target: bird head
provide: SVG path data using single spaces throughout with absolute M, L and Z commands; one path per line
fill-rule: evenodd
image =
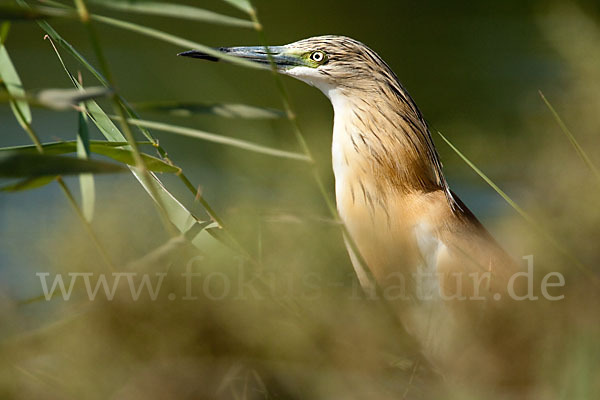
M 350 38 L 342 36 L 327 35 L 305 39 L 285 45 L 264 47 L 260 46 L 218 48 L 217 50 L 225 55 L 244 59 L 268 68 L 272 60 L 279 73 L 291 76 L 318 88 L 328 95 L 331 90 L 341 88 L 363 90 L 375 89 L 377 81 L 389 79 L 396 80 L 394 73 L 376 53 L 360 42 Z M 178 55 L 212 61 L 219 61 L 219 58 L 200 51 L 191 50 Z
M 268 69 L 273 64 L 279 73 L 291 76 L 318 88 L 330 99 L 341 128 L 345 130 L 360 155 L 367 160 L 369 168 L 379 165 L 379 173 L 385 175 L 394 187 L 408 187 L 426 191 L 436 188 L 443 188 L 451 204 L 455 204 L 443 175 L 441 164 L 426 123 L 416 105 L 388 65 L 372 50 L 357 40 L 342 36 L 327 35 L 309 38 L 281 46 L 230 47 L 216 49 L 219 53 L 191 50 L 178 55 L 212 61 L 226 60 L 235 57 Z

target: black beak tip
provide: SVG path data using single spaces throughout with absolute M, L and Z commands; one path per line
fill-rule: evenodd
M 183 52 L 177 54 L 177 56 L 180 56 L 193 58 L 205 60 L 215 62 L 219 61 L 219 58 L 213 56 L 196 50 L 191 50 Z

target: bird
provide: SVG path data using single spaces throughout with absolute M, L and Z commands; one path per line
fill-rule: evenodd
M 498 345 L 507 336 L 505 327 L 494 326 L 493 321 L 501 320 L 498 299 L 506 294 L 506 283 L 519 268 L 469 209 L 449 187 L 428 125 L 421 112 L 394 72 L 379 55 L 361 42 L 345 36 L 325 35 L 301 40 L 282 46 L 222 47 L 216 50 L 227 56 L 241 58 L 266 67 L 273 63 L 279 73 L 295 78 L 317 88 L 327 96 L 333 107 L 332 162 L 337 210 L 347 229 L 347 248 L 360 283 L 368 290 L 373 290 L 372 276 L 385 294 L 392 298 L 398 316 L 407 331 L 421 343 L 425 357 L 441 370 L 451 374 L 461 370 L 463 379 L 471 379 L 485 370 L 495 377 L 501 375 L 501 366 L 511 364 L 511 360 L 502 360 L 507 347 Z M 198 50 L 188 50 L 179 56 L 215 61 L 220 58 Z

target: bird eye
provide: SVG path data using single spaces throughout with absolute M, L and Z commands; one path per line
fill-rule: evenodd
M 310 56 L 311 60 L 315 61 L 315 62 L 319 63 L 323 62 L 325 58 L 325 54 L 323 52 L 319 51 L 314 51 Z

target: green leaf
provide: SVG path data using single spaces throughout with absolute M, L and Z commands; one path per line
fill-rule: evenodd
M 38 24 L 42 30 L 44 30 L 51 39 L 58 44 L 70 54 L 78 61 L 89 71 L 90 71 L 95 78 L 104 86 L 107 87 L 109 86 L 108 82 L 104 76 L 91 64 L 68 42 L 52 28 L 52 26 L 45 21 L 39 21 Z M 65 66 L 61 59 L 59 54 L 57 52 L 57 55 L 64 68 Z M 65 69 L 65 70 L 70 76 L 70 73 Z M 77 82 L 72 82 L 75 84 Z
M 11 178 L 49 176 L 62 175 L 68 175 L 86 173 L 114 173 L 128 171 L 122 166 L 117 164 L 91 160 L 86 160 L 70 157 L 40 154 L 30 154 L 6 153 L 0 155 L 0 177 L 7 177 Z
M 127 142 L 90 141 L 89 147 L 91 152 L 111 158 L 115 160 L 132 166 L 136 166 L 133 152 L 129 149 L 119 147 L 129 146 Z M 43 144 L 44 154 L 51 155 L 58 155 L 76 152 L 78 147 L 77 141 L 66 141 L 64 142 L 58 142 Z M 179 168 L 148 154 L 140 153 L 145 162 L 148 169 L 155 172 L 176 173 L 180 171 Z M 4 152 L 11 152 L 21 154 L 36 154 L 37 150 L 35 146 L 17 146 L 15 147 L 0 148 L 0 155 Z
M 2 45 L 5 43 L 9 33 L 11 24 L 9 21 L 4 21 L 0 26 L 0 45 Z
M 254 24 L 250 21 L 220 14 L 200 8 L 183 5 L 159 2 L 129 2 L 101 1 L 95 0 L 93 3 L 120 11 L 171 17 L 182 19 L 187 19 L 205 22 L 239 27 L 254 28 Z
M 169 192 L 155 175 L 151 172 L 152 181 L 163 204 L 170 220 L 180 232 L 185 233 L 193 230 L 194 233 L 190 240 L 197 248 L 201 250 L 205 249 L 207 238 L 213 238 L 206 231 L 205 221 L 201 220 L 194 215 Z M 89 101 L 87 104 L 89 114 L 93 121 L 100 131 L 108 140 L 125 142 L 125 138 L 108 116 L 94 101 Z M 136 170 L 132 169 L 133 174 L 152 197 L 152 190 L 148 188 L 141 176 Z M 151 164 L 146 162 L 149 169 Z M 92 149 L 94 144 L 91 144 Z
M 558 250 L 563 255 L 570 260 L 583 272 L 589 277 L 595 280 L 598 285 L 599 279 L 588 267 L 584 265 L 574 256 L 556 239 L 534 218 L 521 207 L 485 174 L 444 136 L 439 131 L 438 133 L 440 136 L 461 159 L 489 185 L 519 214 L 542 236 Z
M 249 14 L 250 14 L 254 13 L 254 9 L 250 2 L 247 0 L 222 0 L 237 8 Z
M 98 71 L 68 42 L 61 36 L 45 21 L 38 22 L 38 24 L 47 34 L 52 41 L 57 43 L 78 61 L 89 71 L 94 75 L 103 86 L 109 87 L 107 79 Z M 82 88 L 79 83 L 73 76 L 66 67 L 58 50 L 56 48 L 56 54 L 63 68 L 76 88 Z M 128 116 L 137 116 L 135 113 L 125 100 L 124 98 L 117 94 L 121 102 L 125 108 Z M 145 128 L 139 128 L 143 135 L 149 140 L 154 143 L 155 141 L 150 134 Z M 118 135 L 114 131 L 110 133 L 115 135 L 115 140 L 119 141 L 118 136 L 123 137 L 117 129 Z M 88 106 L 88 113 L 90 107 L 96 109 L 99 107 L 94 103 L 90 103 Z M 162 149 L 158 145 L 157 147 L 160 153 L 164 156 Z M 21 4 L 23 0 L 16 0 Z
M 95 101 L 88 101 L 87 106 L 88 114 L 94 123 L 100 131 L 105 137 L 108 141 L 127 142 L 124 136 L 116 126 L 110 119 L 106 114 L 98 105 Z
M 88 125 L 88 120 L 87 115 L 84 111 L 84 109 L 78 113 L 78 132 L 76 141 L 77 147 L 77 151 L 78 155 L 82 158 L 89 158 L 91 152 L 90 147 L 90 143 Z
M 525 219 L 530 223 L 537 226 L 537 222 L 527 213 L 511 198 L 502 190 L 486 175 L 471 161 L 459 150 L 444 136 L 439 132 L 438 133 L 440 136 L 461 159 L 489 185 L 516 211 Z
M 58 176 L 41 176 L 43 177 L 29 178 L 25 179 L 13 184 L 5 186 L 0 188 L 0 191 L 9 192 L 14 192 L 35 189 L 46 185 L 54 181 Z
M 33 20 L 44 19 L 50 17 L 74 17 L 77 15 L 70 10 L 51 7 L 32 7 L 26 8 L 8 4 L 2 4 L 0 7 L 0 20 Z
M 240 104 L 211 104 L 192 102 L 170 102 L 152 102 L 136 103 L 135 107 L 141 110 L 164 112 L 177 116 L 190 116 L 198 114 L 206 114 L 229 118 L 262 119 L 276 119 L 285 117 L 285 113 L 279 110 L 252 106 Z
M 76 152 L 76 141 L 60 141 L 58 142 L 52 142 L 41 144 L 45 154 L 50 155 L 58 155 Z M 37 154 L 38 151 L 35 145 L 24 145 L 20 146 L 0 147 L 0 153 L 5 152 L 16 152 L 24 154 Z M 90 140 L 90 149 L 96 149 L 107 146 L 112 147 L 123 147 L 128 146 L 128 142 L 110 142 L 102 140 Z M 138 144 L 146 144 L 149 142 L 138 142 Z
M 92 174 L 81 174 L 79 177 L 81 196 L 82 196 L 82 209 L 84 217 L 88 222 L 91 222 L 93 218 L 95 201 L 95 189 L 94 178 Z M 76 142 L 77 154 L 80 159 L 89 159 L 91 151 L 90 149 L 89 136 L 87 121 L 87 115 L 82 111 L 78 113 L 78 133 Z
M 217 242 L 207 231 L 210 226 L 193 214 L 182 204 L 163 186 L 161 181 L 152 172 L 151 174 L 154 184 L 162 198 L 162 202 L 169 218 L 179 231 L 185 234 L 198 249 L 203 250 L 209 245 Z M 110 142 L 127 142 L 123 135 L 95 101 L 91 100 L 86 103 L 88 114 L 100 131 Z M 76 50 L 47 23 L 43 21 L 38 23 L 46 33 L 85 67 L 105 86 L 109 86 L 107 80 Z M 151 195 L 150 188 L 146 188 L 138 172 L 132 168 L 132 173 Z M 127 110 L 128 114 L 135 115 L 125 100 L 121 99 Z M 143 132 L 149 139 L 153 141 L 149 133 L 144 128 Z M 80 87 L 77 81 L 73 80 L 75 86 Z M 70 72 L 65 68 L 66 73 L 71 76 Z M 20 5 L 25 3 L 19 0 Z M 57 51 L 57 56 L 62 61 Z
M 283 158 L 294 159 L 304 161 L 310 161 L 309 157 L 303 154 L 276 149 L 250 142 L 242 140 L 206 132 L 191 128 L 177 126 L 159 122 L 135 119 L 128 119 L 128 122 L 133 125 L 169 132 L 200 139 L 212 142 L 240 148 L 254 152 Z
M 34 99 L 42 105 L 55 110 L 61 110 L 70 109 L 75 105 L 88 100 L 100 97 L 104 97 L 110 95 L 113 91 L 110 89 L 103 87 L 88 87 L 84 89 L 46 89 L 41 91 L 36 94 Z
M 21 99 L 25 99 L 25 92 L 21 81 L 8 54 L 4 45 L 0 45 L 0 80 L 8 92 L 14 99 L 10 101 L 10 105 L 21 126 L 24 128 L 31 123 L 32 119 L 31 112 L 27 101 Z
M 135 159 L 132 151 L 128 149 L 124 149 L 113 147 L 103 147 L 101 148 L 93 148 L 93 152 L 122 162 L 132 166 L 136 165 Z M 156 172 L 177 173 L 181 171 L 179 168 L 157 158 L 141 152 L 141 155 L 145 163 L 148 170 Z
M 240 58 L 231 56 L 205 45 L 198 43 L 158 30 L 129 22 L 103 16 L 92 14 L 91 18 L 99 22 L 135 32 L 180 46 L 189 49 L 194 49 L 200 51 L 231 63 L 255 69 L 270 69 L 270 67 Z
M 600 181 L 600 172 L 591 160 L 587 153 L 585 151 L 563 121 L 554 108 L 546 98 L 543 93 L 539 91 L 540 96 L 554 117 L 561 130 L 569 140 L 577 153 L 587 166 L 597 179 Z
M 71 89 L 44 89 L 33 94 L 25 92 L 24 96 L 11 95 L 6 91 L 0 91 L 0 102 L 7 101 L 9 103 L 16 100 L 28 102 L 29 106 L 39 106 L 57 111 L 70 110 L 79 103 L 94 98 L 107 96 L 112 93 L 112 90 L 102 87 L 91 87 L 83 90 Z

